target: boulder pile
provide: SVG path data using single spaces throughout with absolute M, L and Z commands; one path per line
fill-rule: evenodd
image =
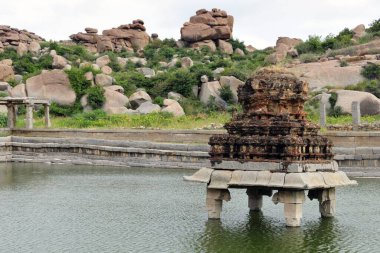
M 90 52 L 97 52 L 114 51 L 119 52 L 124 49 L 127 50 L 142 49 L 149 43 L 150 39 L 149 35 L 146 33 L 146 29 L 142 20 L 138 19 L 129 24 L 121 25 L 117 28 L 108 29 L 103 31 L 101 36 L 98 34 L 98 30 L 95 28 L 85 28 L 85 33 L 81 32 L 71 35 L 70 39 L 79 44 L 83 44 Z
M 276 42 L 276 46 L 274 48 L 274 52 L 266 58 L 266 61 L 271 64 L 277 64 L 277 63 L 282 61 L 288 56 L 289 56 L 293 58 L 298 56 L 298 51 L 294 48 L 303 41 L 302 40 L 297 38 L 281 37 L 279 37 Z
M 210 11 L 203 9 L 196 11 L 196 15 L 191 17 L 189 21 L 185 23 L 181 29 L 181 40 L 186 45 L 190 46 L 194 48 L 200 48 L 204 46 L 208 47 L 214 52 L 218 46 L 224 53 L 232 54 L 233 52 L 232 45 L 228 41 L 232 36 L 233 27 L 234 19 L 232 15 L 228 15 L 226 11 L 214 8 Z
M 39 44 L 39 42 L 41 42 L 45 40 L 41 37 L 32 32 L 30 32 L 24 29 L 21 30 L 16 28 L 13 28 L 7 25 L 0 25 L 0 52 L 4 50 L 4 48 L 8 47 L 12 47 L 16 49 L 20 47 L 25 49 L 25 51 L 29 51 L 33 53 L 35 51 L 40 49 Z
M 45 40 L 41 37 L 32 32 L 26 31 L 28 30 L 22 29 L 22 30 L 5 25 L 0 25 L 0 40 L 3 46 L 5 47 L 9 45 L 13 46 L 17 46 L 21 43 L 24 43 L 29 44 L 33 41 L 35 41 L 40 42 Z

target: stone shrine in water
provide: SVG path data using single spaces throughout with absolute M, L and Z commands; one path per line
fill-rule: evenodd
M 319 200 L 319 210 L 323 218 L 334 216 L 336 199 L 335 194 L 335 186 L 355 185 L 356 181 L 350 180 L 345 173 L 338 170 L 338 164 L 333 160 L 332 143 L 328 138 L 318 135 L 319 126 L 306 120 L 306 114 L 304 110 L 304 104 L 307 99 L 308 84 L 300 80 L 293 74 L 277 69 L 264 68 L 260 70 L 238 90 L 238 97 L 243 109 L 243 114 L 233 115 L 232 121 L 225 125 L 228 134 L 213 135 L 209 141 L 211 147 L 210 154 L 211 168 L 202 168 L 193 175 L 184 178 L 189 181 L 207 183 L 207 193 L 206 202 L 209 219 L 219 219 L 222 208 L 222 201 L 230 201 L 230 195 L 229 188 L 246 188 L 248 196 L 248 205 L 251 210 L 261 210 L 263 195 L 271 197 L 274 204 L 283 203 L 286 222 L 287 226 L 300 226 L 302 215 L 302 206 L 305 199 L 305 190 L 308 190 L 308 198 Z

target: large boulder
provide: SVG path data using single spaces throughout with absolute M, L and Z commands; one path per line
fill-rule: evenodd
M 366 34 L 366 29 L 364 24 L 361 24 L 357 26 L 351 31 L 354 33 L 353 37 L 354 39 L 358 39 L 362 37 Z
M 27 96 L 32 97 L 40 99 L 47 99 L 58 104 L 63 105 L 73 105 L 76 99 L 76 95 L 70 84 L 67 74 L 61 70 L 52 70 L 50 71 L 44 71 L 40 74 L 36 76 L 30 78 L 26 80 L 26 92 Z
M 104 74 L 97 74 L 96 73 L 95 80 L 96 85 L 103 86 L 111 86 L 113 83 L 113 78 L 111 76 Z
M 111 61 L 110 57 L 107 55 L 103 55 L 105 56 L 98 57 L 95 62 L 101 69 L 104 66 L 108 65 Z
M 213 97 L 215 98 L 215 102 L 218 107 L 223 109 L 227 108 L 227 104 L 220 96 L 220 90 L 221 86 L 219 82 L 220 81 L 212 81 L 214 82 L 210 82 L 202 83 L 201 89 L 199 94 L 199 98 L 202 103 L 207 104 L 210 102 L 210 98 Z
M 129 100 L 128 97 L 121 93 L 112 86 L 108 87 L 104 87 L 105 91 L 104 95 L 105 97 L 105 102 L 103 105 L 102 109 L 109 114 L 121 114 L 128 113 L 130 109 L 127 109 L 127 105 L 129 104 Z
M 26 97 L 27 95 L 26 96 L 26 91 L 25 84 L 21 83 L 22 84 L 19 84 L 14 87 L 10 90 L 9 95 L 12 97 Z
M 233 48 L 231 44 L 232 43 L 227 42 L 223 40 L 218 40 L 218 47 L 222 53 L 229 54 L 233 54 Z
M 360 103 L 361 116 L 362 115 L 373 115 L 380 114 L 380 101 L 377 97 L 370 93 L 366 92 L 347 90 L 336 90 L 337 96 L 337 100 L 335 106 L 338 106 L 342 108 L 342 112 L 351 114 L 352 113 L 352 109 L 351 108 L 352 102 L 356 101 Z
M 6 64 L 0 64 L 0 81 L 8 81 L 12 79 L 14 79 L 14 72 L 12 67 Z
M 155 76 L 155 71 L 153 69 L 145 67 L 141 67 L 143 68 L 138 68 L 136 69 L 138 72 L 143 74 L 144 76 L 149 78 Z
M 66 59 L 62 56 L 58 55 L 54 55 L 53 58 L 53 60 L 52 67 L 56 69 L 61 69 L 65 68 L 65 67 L 68 63 Z
M 147 114 L 155 112 L 160 112 L 161 110 L 160 106 L 156 104 L 154 104 L 150 101 L 147 101 L 143 103 L 135 110 L 139 113 L 142 114 Z
M 358 83 L 364 81 L 364 77 L 360 73 L 362 69 L 362 66 L 366 64 L 366 61 L 358 62 L 345 67 L 340 67 L 340 62 L 336 60 L 330 60 L 332 61 L 318 62 L 306 63 L 302 64 L 298 64 L 288 69 L 295 74 L 304 81 L 308 82 L 311 89 L 322 88 L 328 85 L 332 85 L 338 87 L 344 87 Z
M 374 40 L 364 44 L 357 45 L 344 48 L 335 50 L 333 50 L 333 53 L 336 55 L 352 55 L 361 56 L 365 55 L 372 54 L 375 52 L 380 52 L 380 39 L 376 39 Z
M 237 93 L 238 87 L 244 85 L 244 82 L 240 80 L 233 76 L 221 76 L 219 81 L 222 87 L 225 86 L 231 87 L 229 88 L 231 89 L 233 96 L 233 100 L 236 104 L 238 101 L 238 97 Z
M 196 42 L 191 44 L 191 47 L 195 49 L 203 49 L 201 48 L 205 47 L 209 48 L 211 52 L 215 52 L 216 51 L 216 47 L 215 43 L 211 40 L 203 40 L 205 41 Z
M 181 67 L 184 68 L 188 68 L 192 66 L 193 66 L 193 62 L 191 58 L 189 57 L 182 57 L 181 60 Z
M 149 94 L 142 90 L 138 90 L 140 91 L 137 91 L 130 96 L 129 100 L 132 108 L 135 109 L 139 107 L 142 104 L 149 101 L 150 102 L 152 101 L 151 96 L 150 98 Z
M 25 43 L 19 43 L 17 47 L 17 54 L 20 56 L 22 56 L 28 52 L 28 45 Z
M 41 48 L 40 43 L 36 41 L 32 41 L 32 43 L 31 41 L 28 47 L 28 50 L 31 54 L 36 55 L 38 55 L 40 52 Z
M 168 112 L 172 114 L 176 117 L 182 116 L 186 114 L 185 113 L 183 109 L 179 103 L 175 100 L 171 99 L 165 99 L 163 102 L 164 108 L 160 111 L 164 112 Z
M 232 16 L 228 15 L 225 11 L 215 8 L 210 11 L 203 9 L 197 11 L 195 16 L 192 16 L 189 21 L 185 23 L 181 29 L 181 40 L 187 42 L 193 43 L 205 40 L 209 40 L 230 39 L 232 35 L 233 25 L 234 20 Z
M 168 93 L 168 98 L 173 100 L 178 101 L 182 99 L 183 97 L 182 95 L 176 92 L 172 92 L 174 91 Z

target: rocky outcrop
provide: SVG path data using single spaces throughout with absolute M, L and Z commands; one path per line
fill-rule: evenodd
M 202 83 L 201 89 L 199 95 L 199 96 L 200 101 L 206 104 L 210 103 L 210 99 L 213 97 L 215 102 L 218 107 L 222 109 L 226 109 L 227 108 L 227 104 L 220 96 L 220 90 L 221 86 L 219 82 L 220 81 L 214 81 L 210 82 L 206 82 Z
M 220 78 L 220 82 L 221 86 L 227 86 L 231 89 L 233 96 L 233 100 L 235 103 L 238 102 L 238 88 L 243 85 L 244 85 L 244 82 L 240 80 L 233 76 L 221 76 Z
M 0 81 L 8 81 L 14 78 L 14 72 L 12 66 L 11 66 L 8 64 L 4 63 L 0 63 Z
M 362 37 L 366 34 L 366 29 L 364 24 L 361 24 L 357 26 L 351 31 L 354 33 L 353 38 L 354 39 L 356 40 Z
M 160 106 L 156 104 L 154 104 L 150 101 L 147 101 L 143 103 L 135 110 L 139 113 L 142 114 L 147 114 L 156 112 L 160 112 L 161 110 Z
M 366 92 L 347 90 L 335 90 L 337 91 L 333 91 L 337 94 L 337 100 L 335 106 L 338 106 L 342 108 L 342 112 L 345 113 L 351 114 L 352 112 L 351 106 L 353 101 L 358 101 L 360 104 L 361 115 L 373 115 L 380 114 L 380 99 L 373 95 L 373 94 Z
M 219 9 L 214 8 L 210 11 L 203 9 L 197 11 L 195 16 L 190 17 L 190 21 L 185 23 L 181 29 L 181 40 L 186 44 L 193 48 L 199 48 L 203 46 L 207 46 L 212 50 L 215 45 L 219 46 L 224 49 L 229 48 L 227 44 L 232 45 L 226 41 L 232 37 L 233 26 L 234 20 L 233 16 L 227 14 L 227 12 Z M 206 41 L 208 43 L 201 43 Z
M 142 20 L 138 19 L 129 24 L 121 25 L 117 28 L 108 29 L 103 31 L 102 35 L 98 35 L 97 29 L 93 28 L 86 28 L 84 33 L 81 32 L 70 36 L 70 39 L 77 43 L 82 44 L 87 47 L 89 51 L 94 52 L 115 51 L 119 52 L 124 49 L 129 50 L 138 49 L 142 49 L 149 43 L 150 39 L 149 35 L 145 32 L 146 29 Z
M 31 45 L 30 50 L 33 54 L 36 50 L 39 50 L 34 42 L 37 42 L 38 45 L 40 41 L 41 42 L 45 40 L 41 37 L 32 32 L 26 31 L 28 30 L 22 29 L 22 30 L 5 25 L 0 25 L 0 51 L 7 47 L 12 47 L 16 49 L 20 44 L 20 43 L 24 44 L 27 48 Z
M 350 63 L 347 67 L 340 67 L 340 62 L 337 60 L 332 60 L 330 61 L 299 64 L 291 67 L 289 70 L 297 75 L 301 80 L 308 82 L 311 89 L 320 88 L 330 85 L 337 87 L 347 87 L 345 86 L 356 84 L 364 80 L 364 77 L 360 74 L 362 67 L 368 63 L 364 60 Z
M 369 54 L 379 53 L 380 51 L 380 39 L 377 39 L 370 42 L 363 44 L 352 46 L 345 48 L 330 51 L 335 55 L 346 55 L 357 56 L 361 56 Z
M 274 52 L 266 58 L 267 63 L 275 64 L 284 60 L 288 54 L 292 57 L 294 57 L 298 56 L 297 50 L 294 48 L 303 41 L 301 39 L 285 37 L 279 37 L 274 48 L 275 52 Z
M 76 95 L 74 91 L 71 87 L 67 74 L 61 70 L 54 70 L 50 71 L 44 71 L 40 74 L 32 77 L 26 80 L 26 92 L 27 96 L 36 98 L 41 99 L 47 99 L 60 105 L 73 105 L 76 99 Z
M 130 96 L 129 101 L 130 99 L 130 103 L 133 109 L 135 109 L 137 108 L 142 104 L 149 101 L 152 101 L 151 96 L 150 98 L 149 94 L 142 90 L 138 90 Z
M 175 100 L 171 99 L 165 99 L 163 102 L 164 107 L 163 108 L 161 111 L 163 112 L 167 112 L 173 114 L 173 116 L 177 117 L 185 115 L 185 113 L 183 109 L 179 103 Z

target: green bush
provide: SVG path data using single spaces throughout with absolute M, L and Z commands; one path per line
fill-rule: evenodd
M 232 38 L 227 42 L 231 43 L 231 44 L 233 48 L 233 50 L 237 49 L 238 48 L 244 51 L 245 54 L 247 54 L 246 47 L 243 41 L 239 41 L 238 39 Z
M 354 85 L 350 85 L 345 88 L 347 90 L 352 90 L 363 91 L 368 92 L 374 95 L 379 98 L 380 98 L 380 81 L 378 80 L 367 80 Z
M 192 95 L 192 88 L 193 86 L 198 84 L 198 82 L 194 77 L 194 76 L 189 70 L 185 69 L 179 69 L 174 72 L 170 74 L 167 80 L 168 88 L 170 88 L 166 91 L 173 91 L 179 93 L 184 96 L 188 97 Z
M 367 29 L 368 32 L 375 33 L 380 32 L 380 18 L 376 20 L 374 20 L 370 25 L 369 23 L 369 27 Z
M 300 56 L 300 61 L 304 63 L 317 62 L 319 57 L 318 56 L 318 55 L 311 53 L 306 53 L 301 55 Z
M 223 100 L 229 104 L 233 103 L 233 94 L 231 89 L 230 86 L 224 85 L 226 86 L 222 86 L 219 90 L 220 92 L 220 96 Z
M 338 117 L 342 115 L 343 115 L 342 108 L 339 106 L 334 106 L 336 107 L 331 107 L 328 111 L 328 116 L 337 117 Z
M 42 44 L 41 43 L 42 47 L 47 47 L 51 50 L 55 50 L 56 51 L 58 55 L 60 55 L 64 57 L 68 60 L 73 62 L 79 59 L 87 61 L 91 61 L 95 59 L 95 56 L 88 51 L 84 46 L 78 45 L 65 45 L 55 42 L 47 42 Z
M 70 81 L 71 86 L 75 92 L 78 98 L 82 97 L 85 93 L 87 89 L 91 86 L 91 82 L 90 80 L 86 80 L 85 73 L 89 72 L 90 71 L 94 71 L 94 73 L 98 73 L 90 67 L 81 68 L 73 67 L 69 70 L 66 70 L 66 72 Z
M 136 83 L 131 82 L 131 77 L 129 73 L 127 72 L 113 72 L 113 74 L 112 74 L 115 79 L 115 83 L 118 85 L 122 86 L 124 89 L 124 94 L 127 96 L 129 96 L 135 92 L 137 88 L 136 85 Z
M 0 113 L 0 127 L 3 128 L 7 127 L 7 115 L 3 113 Z
M 163 105 L 164 98 L 160 96 L 156 96 L 158 97 L 154 98 L 153 103 L 158 105 L 162 107 Z
M 57 103 L 53 102 L 50 106 L 50 113 L 55 116 L 59 116 L 68 117 L 80 112 L 83 109 L 78 101 L 72 106 L 58 105 Z M 43 109 L 42 107 L 41 109 L 38 113 L 38 115 L 42 115 L 44 114 Z
M 380 65 L 379 65 L 372 63 L 367 63 L 366 65 L 362 67 L 361 74 L 364 77 L 371 80 L 374 79 L 380 79 Z
M 297 45 L 296 48 L 299 54 L 314 53 L 321 53 L 324 51 L 322 45 L 321 37 L 320 36 L 312 35 L 314 36 L 309 36 L 308 40 L 307 40 L 304 42 Z
M 340 63 L 340 67 L 345 67 L 349 65 L 347 61 L 343 60 L 341 60 Z
M 225 68 L 225 69 L 221 74 L 221 76 L 233 76 L 240 80 L 245 81 L 248 77 L 249 76 L 240 69 L 233 67 L 231 68 Z
M 210 68 L 205 64 L 193 64 L 195 65 L 191 66 L 189 70 L 193 75 L 196 81 L 197 80 L 199 84 L 200 82 L 201 76 L 205 75 L 208 76 L 209 79 L 212 79 L 212 72 Z
M 337 100 L 337 93 L 333 92 L 332 92 L 330 97 L 329 98 L 329 102 L 331 106 L 331 108 L 334 108 L 336 104 Z
M 88 104 L 94 109 L 100 109 L 103 105 L 105 101 L 105 97 L 104 95 L 105 91 L 103 87 L 99 86 L 94 86 L 87 89 L 88 100 Z

